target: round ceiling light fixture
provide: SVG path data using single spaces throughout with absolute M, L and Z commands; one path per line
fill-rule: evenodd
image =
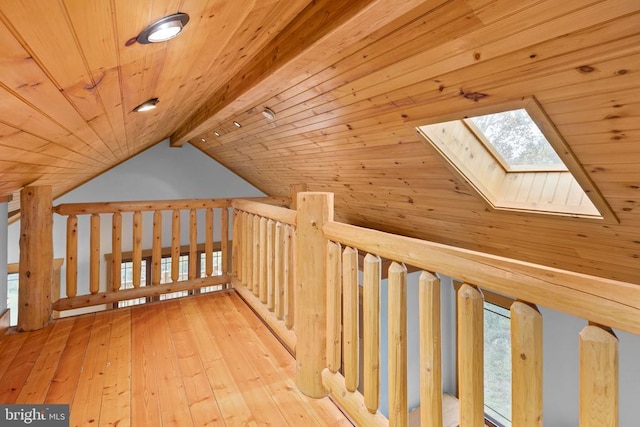
M 133 109 L 133 112 L 142 112 L 151 110 L 155 108 L 159 102 L 159 98 L 151 98 Z
M 267 119 L 270 120 L 274 120 L 276 116 L 274 111 L 267 107 L 262 111 L 262 115 Z
M 185 13 L 177 13 L 162 18 L 149 25 L 137 36 L 136 40 L 138 43 L 145 44 L 161 42 L 166 41 L 175 37 L 180 33 L 189 20 L 189 16 Z

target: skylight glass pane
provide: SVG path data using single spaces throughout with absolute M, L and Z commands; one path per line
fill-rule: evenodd
M 528 166 L 564 164 L 543 134 L 524 108 L 504 112 L 474 117 L 470 119 L 482 133 L 487 140 L 498 152 L 510 166 Z

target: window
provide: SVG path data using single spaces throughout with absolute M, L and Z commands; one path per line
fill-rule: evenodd
M 618 222 L 608 205 L 540 106 L 532 97 L 520 101 L 512 102 L 498 110 L 489 111 L 485 108 L 469 115 L 456 114 L 430 123 L 423 121 L 414 124 L 419 135 L 441 155 L 453 172 L 485 201 L 494 210 L 545 214 L 604 220 L 608 222 Z
M 133 289 L 133 266 L 131 253 L 123 253 L 121 267 L 121 289 Z M 160 263 L 160 284 L 172 283 L 172 261 L 171 248 L 163 248 Z M 141 286 L 151 286 L 151 274 L 152 256 L 150 250 L 145 250 L 142 255 L 141 276 Z M 181 247 L 181 254 L 179 258 L 178 275 L 178 281 L 188 280 L 189 258 L 189 247 Z M 206 255 L 204 251 L 204 245 L 199 245 L 196 255 L 201 262 L 196 262 L 196 277 L 206 277 Z M 212 275 L 222 275 L 222 255 L 219 242 L 214 245 L 213 258 L 213 270 Z M 116 307 L 126 307 L 141 304 L 154 300 L 154 298 L 139 298 L 117 302 Z M 162 300 L 177 298 L 189 295 L 193 291 L 180 291 L 160 295 L 155 299 Z M 216 291 L 224 289 L 224 285 L 214 285 L 201 288 L 195 292 L 203 293 Z M 111 281 L 111 269 L 107 268 L 107 281 L 109 288 Z M 110 264 L 112 258 L 111 254 L 105 254 L 106 264 Z
M 491 422 L 497 425 L 507 427 L 511 427 L 511 346 L 510 323 L 510 310 L 489 302 L 484 302 L 484 393 L 485 415 Z
M 507 172 L 523 171 L 527 170 L 534 171 L 564 171 L 568 170 L 549 142 L 532 119 L 525 108 L 473 117 L 464 121 L 476 136 L 496 158 Z
M 8 285 L 7 302 L 7 306 L 10 310 L 10 326 L 13 326 L 17 325 L 18 305 L 18 289 L 19 273 L 8 273 Z

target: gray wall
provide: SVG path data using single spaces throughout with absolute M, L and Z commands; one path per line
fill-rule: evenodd
M 55 205 L 65 203 L 140 200 L 161 200 L 191 198 L 219 198 L 264 196 L 261 192 L 189 144 L 181 148 L 170 148 L 168 141 L 163 141 L 54 201 Z M 89 216 L 83 215 L 78 217 L 78 294 L 88 292 L 89 262 Z M 64 259 L 66 251 L 66 218 L 54 214 L 54 257 Z M 8 263 L 19 262 L 19 239 L 20 225 L 19 220 L 8 228 Z M 101 254 L 111 253 L 111 215 L 101 215 Z M 131 232 L 132 214 L 123 214 L 123 227 L 122 248 L 124 252 L 132 249 Z M 152 213 L 143 213 L 143 248 L 151 248 Z M 170 246 L 171 220 L 169 211 L 163 213 L 163 246 Z M 183 212 L 181 218 L 181 244 L 188 244 L 188 212 Z M 199 236 L 204 236 L 204 211 L 198 211 Z M 101 285 L 104 290 L 106 278 L 105 262 L 101 258 Z M 61 289 L 64 296 L 66 266 L 62 266 Z M 219 229 L 215 234 L 219 239 Z M 70 310 L 67 314 L 76 314 Z

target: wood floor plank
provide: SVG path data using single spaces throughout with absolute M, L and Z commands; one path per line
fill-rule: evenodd
M 0 341 L 0 378 L 2 378 L 7 370 L 12 367 L 11 363 L 14 359 L 16 354 L 20 351 L 28 335 L 21 333 L 9 332 L 8 334 L 4 335 L 2 341 Z
M 245 354 L 235 343 L 231 332 L 225 329 L 222 324 L 228 306 L 222 307 L 218 304 L 211 304 L 212 300 L 219 300 L 218 295 L 217 298 L 210 298 L 197 300 L 207 322 L 207 329 L 217 343 L 233 377 L 258 424 L 263 425 L 287 425 L 286 421 L 275 405 L 270 392 L 256 371 L 254 365 L 256 354 L 250 360 Z M 255 335 L 252 339 L 256 340 Z
M 104 380 L 107 362 L 107 352 L 111 334 L 113 311 L 104 311 L 96 314 L 87 346 L 85 356 L 83 361 L 76 391 L 71 407 L 70 426 L 84 426 L 99 422 L 102 399 L 102 394 L 104 387 Z
M 130 425 L 131 417 L 131 362 L 133 354 L 131 344 L 131 309 L 115 310 L 112 322 L 111 335 L 107 357 L 107 362 L 99 423 L 100 426 L 113 426 L 124 427 Z
M 300 393 L 295 386 L 295 360 L 273 334 L 266 328 L 264 324 L 254 313 L 249 306 L 240 299 L 241 298 L 229 298 L 238 312 L 242 315 L 248 326 L 253 330 L 260 340 L 263 346 L 268 349 L 272 356 L 272 361 L 276 362 L 278 369 L 282 370 L 288 377 L 293 385 L 291 392 Z M 329 398 L 317 399 L 311 399 L 304 397 L 307 409 L 314 411 L 315 415 L 323 421 L 323 425 L 334 426 L 352 426 L 352 424 Z
M 147 315 L 151 309 L 147 306 L 143 306 L 132 308 L 132 351 L 131 366 L 132 374 L 131 387 L 132 401 L 131 424 L 135 426 L 157 426 L 161 425 L 160 420 L 160 410 L 155 368 L 153 363 L 155 350 L 149 336 L 153 326 L 149 320 Z
M 16 403 L 22 403 L 39 404 L 43 403 L 60 360 L 61 355 L 65 348 L 76 319 L 70 318 L 66 318 L 55 322 L 51 328 L 51 332 L 45 345 L 38 357 L 16 400 Z
M 256 421 L 230 371 L 227 361 L 223 359 L 219 344 L 207 330 L 207 323 L 204 318 L 206 314 L 201 312 L 196 298 L 188 298 L 181 301 L 181 306 L 189 325 L 190 330 L 195 340 L 201 359 L 225 422 L 226 426 L 257 426 Z M 199 298 L 206 297 L 206 294 Z
M 218 407 L 214 393 L 209 382 L 196 345 L 188 326 L 186 318 L 180 307 L 180 302 L 173 300 L 165 303 L 165 309 L 175 348 L 180 372 L 182 376 L 189 407 L 194 424 L 198 426 L 224 426 L 221 413 Z
M 295 387 L 295 383 L 290 376 L 283 376 L 277 361 L 271 351 L 265 347 L 256 332 L 246 320 L 240 315 L 231 316 L 223 314 L 237 310 L 233 301 L 238 299 L 236 295 L 229 294 L 224 296 L 226 298 L 208 298 L 209 303 L 213 305 L 218 313 L 217 323 L 227 331 L 228 335 L 233 341 L 235 346 L 239 347 L 244 353 L 253 355 L 252 367 L 256 375 L 266 386 L 276 406 L 289 425 L 322 426 L 323 424 L 312 410 L 308 408 L 305 401 Z M 294 360 L 290 358 L 289 365 L 293 366 Z
M 50 326 L 30 333 L 19 351 L 12 360 L 10 369 L 8 369 L 0 380 L 0 401 L 4 404 L 11 404 L 15 403 L 25 381 L 28 377 L 50 334 L 52 329 Z
M 155 348 L 155 372 L 158 389 L 158 393 L 162 426 L 188 427 L 194 425 L 189 411 L 187 399 L 176 358 L 174 347 L 170 334 L 169 327 L 164 310 L 164 304 L 159 304 L 151 310 L 151 322 L 154 328 L 148 331 Z
M 352 425 L 328 399 L 310 399 L 297 390 L 294 382 L 295 360 L 234 291 L 230 290 L 156 303 L 56 320 L 53 324 L 39 331 L 7 334 L 0 343 L 0 403 L 66 403 L 71 405 L 70 426 L 239 426 L 347 426 Z
M 95 314 L 88 314 L 83 316 L 78 317 L 75 321 L 65 348 L 60 357 L 59 363 L 45 398 L 45 403 L 62 404 L 70 404 L 74 398 L 81 370 L 93 324 L 95 318 Z

